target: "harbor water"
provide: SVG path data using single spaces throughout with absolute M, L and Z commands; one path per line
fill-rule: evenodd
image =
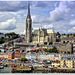
M 0 73 L 14 73 L 12 72 L 10 67 L 5 67 L 2 69 L 0 69 Z M 51 73 L 47 71 L 36 71 L 34 70 L 30 72 L 20 72 L 23 73 Z M 19 72 L 14 72 L 17 73 Z

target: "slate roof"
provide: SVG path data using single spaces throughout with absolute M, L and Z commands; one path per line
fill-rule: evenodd
M 38 34 L 39 30 L 35 30 L 31 33 L 34 34 Z

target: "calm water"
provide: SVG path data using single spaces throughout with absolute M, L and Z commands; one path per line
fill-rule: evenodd
M 11 68 L 7 67 L 4 67 L 4 69 L 0 69 L 0 73 L 11 73 Z
M 4 69 L 0 69 L 0 73 L 12 73 L 12 72 L 10 67 L 4 67 Z M 43 71 L 37 71 L 33 70 L 33 71 L 29 73 L 51 73 L 49 72 L 45 71 L 47 72 Z M 26 73 L 25 71 L 24 73 Z M 16 71 L 16 73 L 17 73 L 17 72 Z
M 4 69 L 0 69 L 0 73 L 12 73 L 11 68 L 9 67 L 4 67 Z M 32 72 L 27 72 L 30 73 L 59 73 L 59 72 L 54 72 L 44 71 L 37 71 L 33 70 Z M 28 73 L 26 72 L 20 72 L 23 73 Z M 60 72 L 60 73 L 62 73 L 64 72 Z M 19 72 L 14 72 L 17 73 Z M 68 73 L 69 73 L 69 72 L 68 71 Z M 74 71 L 74 73 L 75 73 L 75 72 Z

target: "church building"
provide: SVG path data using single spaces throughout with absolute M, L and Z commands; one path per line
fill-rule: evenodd
M 49 29 L 41 28 L 40 30 L 40 28 L 37 30 L 32 30 L 32 21 L 30 13 L 30 5 L 28 3 L 28 14 L 26 20 L 26 30 L 25 39 L 26 43 L 38 43 L 51 42 L 56 42 L 56 34 L 52 28 L 47 28 Z

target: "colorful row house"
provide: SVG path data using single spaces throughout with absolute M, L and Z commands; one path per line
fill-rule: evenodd
M 60 64 L 61 68 L 75 68 L 75 55 L 70 55 L 72 54 L 65 56 L 64 55 L 61 59 L 61 60 Z
M 8 55 L 8 59 L 19 59 L 25 57 L 25 53 L 20 52 L 20 50 L 17 50 L 13 52 L 9 52 Z
M 52 61 L 51 66 L 54 67 L 60 67 L 60 61 Z

